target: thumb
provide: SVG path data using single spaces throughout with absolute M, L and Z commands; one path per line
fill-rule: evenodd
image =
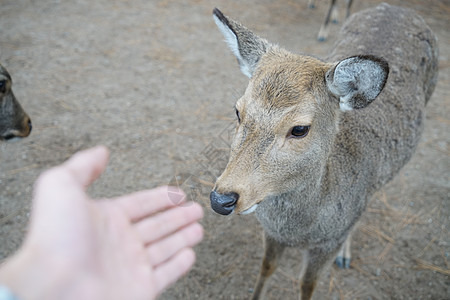
M 86 233 L 89 229 L 84 227 L 88 226 L 86 222 L 89 212 L 86 208 L 88 204 L 87 198 L 85 192 L 85 188 L 96 180 L 106 167 L 108 156 L 108 151 L 105 147 L 102 146 L 79 152 L 67 161 L 61 165 L 53 168 L 43 173 L 36 182 L 33 203 L 28 241 L 35 241 L 39 244 L 39 238 L 44 239 L 47 237 L 61 237 L 61 232 L 72 233 L 79 231 L 83 227 Z
M 109 152 L 107 148 L 103 146 L 98 146 L 87 150 L 81 151 L 72 156 L 68 161 L 61 165 L 61 167 L 70 173 L 75 181 L 85 188 L 94 182 L 100 175 L 106 167 L 108 160 L 109 156 Z
M 78 152 L 67 161 L 61 165 L 53 168 L 42 173 L 36 182 L 34 191 L 33 204 L 34 215 L 40 215 L 44 216 L 49 215 L 51 211 L 58 215 L 58 210 L 66 211 L 68 203 L 73 203 L 68 206 L 80 203 L 81 200 L 86 199 L 85 194 L 85 189 L 98 178 L 105 168 L 107 163 L 108 155 L 108 150 L 102 146 Z M 61 199 L 70 199 L 73 201 L 61 201 Z M 71 212 L 67 212 L 69 216 Z
M 93 148 L 79 152 L 74 155 L 64 163 L 48 170 L 42 173 L 36 182 L 34 197 L 35 202 L 41 199 L 57 199 L 63 197 L 72 196 L 75 194 L 84 195 L 85 189 L 97 179 L 106 167 L 108 158 L 108 151 L 106 147 L 98 146 Z

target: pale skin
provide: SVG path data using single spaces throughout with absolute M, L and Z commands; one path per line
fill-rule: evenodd
M 106 167 L 108 159 L 108 150 L 104 147 L 97 147 L 76 154 L 65 163 L 43 173 L 35 185 L 32 213 L 28 233 L 22 246 L 0 269 L 0 284 L 6 286 L 18 297 L 23 300 L 46 299 L 154 299 L 167 287 L 187 272 L 195 262 L 195 254 L 192 247 L 203 239 L 203 230 L 198 221 L 203 217 L 203 210 L 199 204 L 191 202 L 185 203 L 185 195 L 181 190 L 165 187 L 142 191 L 112 199 L 92 200 L 85 192 L 86 188 L 96 180 Z

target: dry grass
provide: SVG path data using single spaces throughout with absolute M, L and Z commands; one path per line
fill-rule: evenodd
M 417 265 L 416 264 L 415 268 L 423 270 L 429 270 L 440 273 L 444 275 L 450 275 L 450 270 L 447 266 L 447 269 L 445 269 L 427 262 L 423 260 L 416 258 L 413 260 L 415 261 Z

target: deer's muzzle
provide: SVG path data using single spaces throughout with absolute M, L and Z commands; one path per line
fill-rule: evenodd
M 232 213 L 236 206 L 236 204 L 239 198 L 239 194 L 235 193 L 234 192 L 225 194 L 221 194 L 213 190 L 210 195 L 210 200 L 212 209 L 217 213 L 221 214 L 222 215 L 228 215 Z
M 32 124 L 30 118 L 26 115 L 23 119 L 22 124 L 17 125 L 16 127 L 10 128 L 5 128 L 7 129 L 3 131 L 5 132 L 0 133 L 0 141 L 2 140 L 7 141 L 15 139 L 25 138 L 25 137 L 29 136 L 32 130 Z M 6 129 L 4 128 L 0 128 L 1 129 Z

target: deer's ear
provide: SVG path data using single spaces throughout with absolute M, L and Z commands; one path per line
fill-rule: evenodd
M 242 73 L 251 78 L 259 60 L 269 47 L 270 44 L 265 40 L 259 37 L 242 25 L 235 21 L 227 17 L 219 10 L 216 7 L 213 11 L 213 17 L 216 24 L 224 36 L 226 42 L 238 61 Z
M 350 57 L 341 61 L 326 72 L 326 83 L 329 91 L 339 99 L 340 103 L 340 110 L 345 111 L 356 109 L 363 108 L 370 104 L 379 94 L 383 89 L 387 80 L 389 71 L 388 63 L 382 58 L 368 55 L 366 56 L 358 56 Z

